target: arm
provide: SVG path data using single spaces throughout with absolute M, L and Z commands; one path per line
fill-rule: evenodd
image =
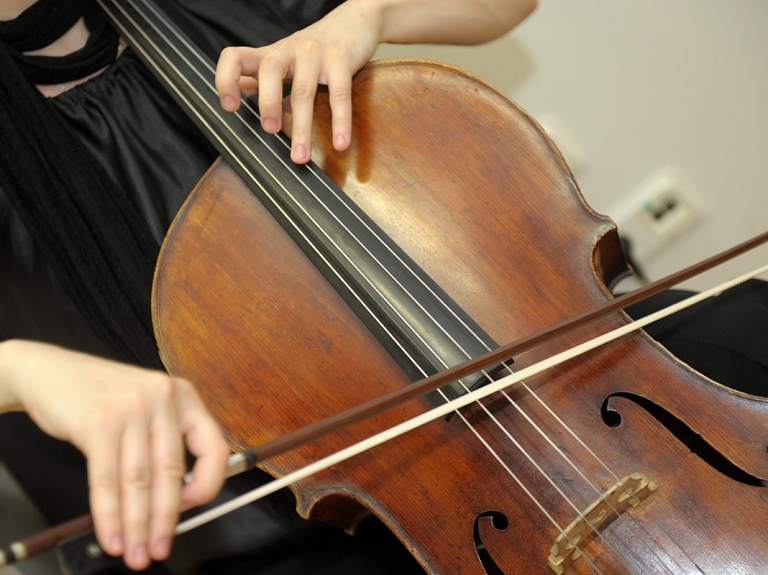
M 151 559 L 162 560 L 167 557 L 180 510 L 205 503 L 214 497 L 222 486 L 229 450 L 218 427 L 189 382 L 160 373 L 65 350 L 54 346 L 11 339 L 0 343 L 0 411 L 25 410 L 46 433 L 75 445 L 87 456 L 91 506 L 98 541 L 112 555 L 123 555 L 127 565 L 134 569 L 146 569 Z M 185 463 L 184 445 L 197 457 L 191 482 L 183 486 Z
M 419 43 L 479 44 L 501 36 L 523 20 L 537 6 L 535 0 L 348 0 L 316 23 L 272 45 L 260 48 L 232 47 L 222 51 L 216 74 L 216 84 L 224 109 L 234 112 L 239 106 L 240 90 L 250 94 L 257 92 L 262 125 L 267 132 L 274 133 L 282 128 L 282 88 L 284 80 L 292 80 L 291 105 L 293 114 L 292 159 L 299 164 L 309 162 L 313 105 L 318 84 L 328 84 L 333 121 L 333 143 L 337 150 L 345 150 L 351 142 L 351 78 L 373 55 L 379 44 L 386 43 L 408 44 Z

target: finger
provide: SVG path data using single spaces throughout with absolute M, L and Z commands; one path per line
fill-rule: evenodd
M 329 65 L 328 74 L 329 101 L 332 117 L 332 139 L 334 148 L 339 151 L 347 150 L 351 142 L 352 124 L 352 101 L 351 97 L 352 85 L 352 75 L 348 64 L 340 62 Z
M 120 462 L 120 497 L 122 522 L 125 544 L 124 560 L 129 567 L 135 570 L 145 569 L 150 564 L 148 545 L 150 510 L 150 494 L 151 478 L 148 422 L 143 417 L 133 419 L 128 425 L 123 435 Z M 133 413 L 141 413 L 146 410 L 135 409 Z
M 202 402 L 190 384 L 184 380 L 184 385 L 188 393 L 184 393 L 184 401 L 180 403 L 180 415 L 181 427 L 189 452 L 196 458 L 191 475 L 192 479 L 182 490 L 182 510 L 207 503 L 217 495 L 225 480 L 227 461 L 231 452 L 222 434 L 218 424 L 204 407 Z
M 308 55 L 297 64 L 293 79 L 290 98 L 291 102 L 292 124 L 291 128 L 292 148 L 291 157 L 295 163 L 307 163 L 311 157 L 311 144 L 314 103 L 321 70 L 321 61 Z
M 97 538 L 105 552 L 114 557 L 124 554 L 125 543 L 121 525 L 121 518 L 119 500 L 119 447 L 122 440 L 112 413 L 96 413 L 91 416 L 90 423 L 86 425 L 89 441 L 84 445 L 83 450 L 88 460 L 87 472 L 88 476 L 90 504 Z
M 282 117 L 283 83 L 285 78 L 291 75 L 293 63 L 292 55 L 288 52 L 276 51 L 263 59 L 258 70 L 258 105 L 263 129 L 269 133 L 277 133 L 282 127 Z
M 258 93 L 258 79 L 248 76 L 242 76 L 239 80 L 239 86 L 240 92 L 244 93 L 246 96 L 251 97 Z
M 151 504 L 151 521 L 149 535 L 149 548 L 151 558 L 158 561 L 166 559 L 170 552 L 174 531 L 178 522 L 181 488 L 185 467 L 183 446 L 178 423 L 176 383 L 173 379 L 165 379 L 154 388 L 155 399 L 159 402 L 152 424 L 151 441 L 151 452 L 152 470 L 150 500 Z
M 236 111 L 240 105 L 240 82 L 242 76 L 257 76 L 262 55 L 261 49 L 242 47 L 228 47 L 221 51 L 215 74 L 215 85 L 223 108 L 228 111 Z

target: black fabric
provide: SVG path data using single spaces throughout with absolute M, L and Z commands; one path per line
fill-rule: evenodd
M 12 412 L 0 415 L 0 451 L 2 462 L 9 470 L 24 469 L 23 477 L 39 478 L 32 481 L 22 481 L 21 486 L 36 504 L 46 520 L 51 524 L 57 524 L 82 514 L 87 507 L 88 495 L 87 485 L 81 478 L 86 464 L 81 453 L 72 445 L 57 440 L 41 432 L 25 413 Z
M 47 46 L 67 32 L 84 14 L 87 0 L 39 0 L 20 14 L 12 21 L 0 21 L 0 38 L 19 52 L 38 50 Z
M 87 149 L 91 156 L 114 181 L 131 183 L 126 188 L 156 246 L 160 244 L 166 229 L 187 193 L 215 157 L 213 149 L 197 135 L 197 130 L 177 109 L 170 98 L 161 91 L 150 75 L 131 53 L 125 53 L 101 76 L 50 101 L 67 130 Z M 17 210 L 11 205 L 0 183 L 0 304 L 0 339 L 23 338 L 46 341 L 100 355 L 114 356 L 114 350 L 93 328 L 80 308 L 64 288 L 60 278 L 48 264 L 46 254 Z M 139 287 L 149 313 L 149 288 L 152 277 L 146 277 Z M 150 330 L 143 335 L 147 345 L 155 345 Z M 151 137 L 155 130 L 168 137 Z M 150 275 L 154 264 L 147 265 Z
M 117 55 L 119 37 L 108 24 L 95 4 L 86 0 L 40 0 L 29 8 L 16 19 L 0 25 L 0 37 L 8 46 L 11 54 L 25 77 L 36 84 L 57 84 L 71 81 L 86 77 L 111 64 Z M 61 36 L 73 26 L 81 16 L 85 16 L 85 24 L 90 33 L 87 43 L 79 50 L 69 55 L 57 57 L 24 54 L 24 52 L 37 50 L 50 44 Z
M 155 251 L 182 200 L 214 158 L 213 150 L 149 75 L 129 64 L 117 74 L 107 73 L 48 102 L 17 77 L 0 78 L 14 104 L 8 104 L 4 116 L 22 124 L 17 131 L 23 134 L 38 133 L 31 145 L 40 150 L 56 142 L 54 154 L 44 152 L 28 161 L 49 160 L 49 164 L 76 167 L 91 160 L 77 147 L 82 143 L 97 162 L 80 175 L 101 170 L 122 186 L 126 186 L 127 198 L 118 196 L 110 213 L 111 194 L 95 194 L 93 185 L 78 185 L 64 196 L 52 195 L 54 202 L 67 201 L 72 192 L 87 190 L 71 215 L 101 217 L 101 230 L 84 223 L 73 228 L 78 237 L 60 227 L 69 224 L 69 215 L 54 204 L 37 202 L 43 189 L 55 189 L 34 184 L 30 195 L 19 189 L 15 177 L 30 170 L 18 169 L 16 155 L 3 155 L 6 177 L 0 177 L 0 200 L 14 202 L 13 210 L 0 204 L 0 216 L 5 219 L 0 235 L 12 237 L 17 253 L 3 254 L 10 270 L 0 270 L 0 337 L 33 337 L 145 365 L 159 366 L 149 316 L 149 288 L 152 270 L 150 251 Z M 320 17 L 340 1 L 299 2 L 295 0 L 276 2 L 258 0 L 218 3 L 207 0 L 181 0 L 162 3 L 173 19 L 215 59 L 220 49 L 231 44 L 267 45 Z M 44 104 L 52 105 L 65 128 L 79 141 L 72 144 L 49 116 Z M 38 104 L 39 114 L 19 114 L 29 97 Z M 49 209 L 50 220 L 23 207 L 30 203 Z M 126 221 L 133 234 L 103 226 Z M 15 141 L 15 137 L 2 119 L 3 141 Z M 44 256 L 53 273 L 41 269 L 40 256 Z M 11 67 L 4 64 L 0 73 L 12 74 Z M 133 204 L 138 206 L 139 218 L 131 213 Z M 56 164 L 56 154 L 68 157 Z M 112 269 L 101 264 L 108 258 Z M 70 257 L 82 264 L 73 267 Z M 21 86 L 26 92 L 10 87 Z
M 128 48 L 105 72 L 49 101 L 67 130 L 78 140 L 113 181 L 122 183 L 148 228 L 153 241 L 158 244 L 187 194 L 215 158 L 215 152 Z M 375 518 L 365 521 L 360 536 L 352 537 L 318 522 L 299 519 L 287 491 L 188 534 L 176 542 L 174 556 L 168 565 L 179 573 L 239 573 L 301 575 L 312 573 L 356 574 L 424 573 L 409 554 Z M 10 204 L 4 184 L 0 183 L 0 338 L 23 337 L 52 342 L 102 355 L 110 353 L 109 348 L 87 321 L 80 306 L 72 300 L 18 211 Z M 87 511 L 87 486 L 83 458 L 73 447 L 45 436 L 24 414 L 0 415 L 0 457 L 51 522 L 56 523 Z M 160 5 L 171 10 L 174 18 L 215 59 L 219 49 L 230 44 L 268 44 L 310 23 L 340 2 L 260 0 L 167 0 Z M 221 501 L 263 480 L 263 474 L 256 472 L 228 483 Z M 52 476 L 59 479 L 52 487 Z
M 130 196 L 111 179 L 109 175 L 65 125 L 49 101 L 30 84 L 16 67 L 10 50 L 0 41 L 0 122 L 5 140 L 12 143 L 0 156 L 0 185 L 44 252 L 46 258 L 70 296 L 98 334 L 110 344 L 115 358 L 156 367 L 160 364 L 152 337 L 150 317 L 150 291 L 153 267 L 159 248 Z
M 760 396 L 768 397 L 768 283 L 761 280 L 751 280 L 743 284 L 646 327 L 647 332 L 680 359 L 698 371 L 717 382 L 737 390 Z M 637 318 L 645 316 L 678 302 L 694 293 L 682 290 L 672 290 L 630 307 L 627 311 L 631 317 Z

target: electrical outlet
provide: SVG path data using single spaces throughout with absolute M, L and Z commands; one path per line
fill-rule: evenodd
M 688 180 L 677 168 L 665 167 L 654 174 L 629 195 L 629 200 L 615 209 L 610 214 L 616 221 L 620 235 L 630 241 L 633 259 L 640 263 L 646 261 L 653 255 L 694 226 L 705 214 L 703 199 L 694 189 Z

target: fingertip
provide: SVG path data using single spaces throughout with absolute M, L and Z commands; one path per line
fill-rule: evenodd
M 310 154 L 309 149 L 306 145 L 302 144 L 298 144 L 293 147 L 291 157 L 294 162 L 298 164 L 303 164 L 307 163 L 310 159 Z
M 277 119 L 273 118 L 262 118 L 262 126 L 265 131 L 271 134 L 277 133 L 280 128 L 280 123 Z
M 239 107 L 240 101 L 232 96 L 223 96 L 221 100 L 221 104 L 223 108 L 227 111 L 232 112 L 236 111 Z
M 124 559 L 127 565 L 132 569 L 138 571 L 146 569 L 150 565 L 151 561 L 146 545 L 138 545 L 133 549 L 132 549 L 129 555 L 124 556 Z
M 115 533 L 104 538 L 100 543 L 103 550 L 109 555 L 115 557 L 122 555 L 124 552 L 124 546 L 122 537 L 119 534 Z
M 350 144 L 350 140 L 345 133 L 338 133 L 334 136 L 333 143 L 334 148 L 338 151 L 343 151 L 347 149 Z
M 168 558 L 170 554 L 172 543 L 171 537 L 159 537 L 153 544 L 151 550 L 151 556 L 154 561 L 162 561 Z

